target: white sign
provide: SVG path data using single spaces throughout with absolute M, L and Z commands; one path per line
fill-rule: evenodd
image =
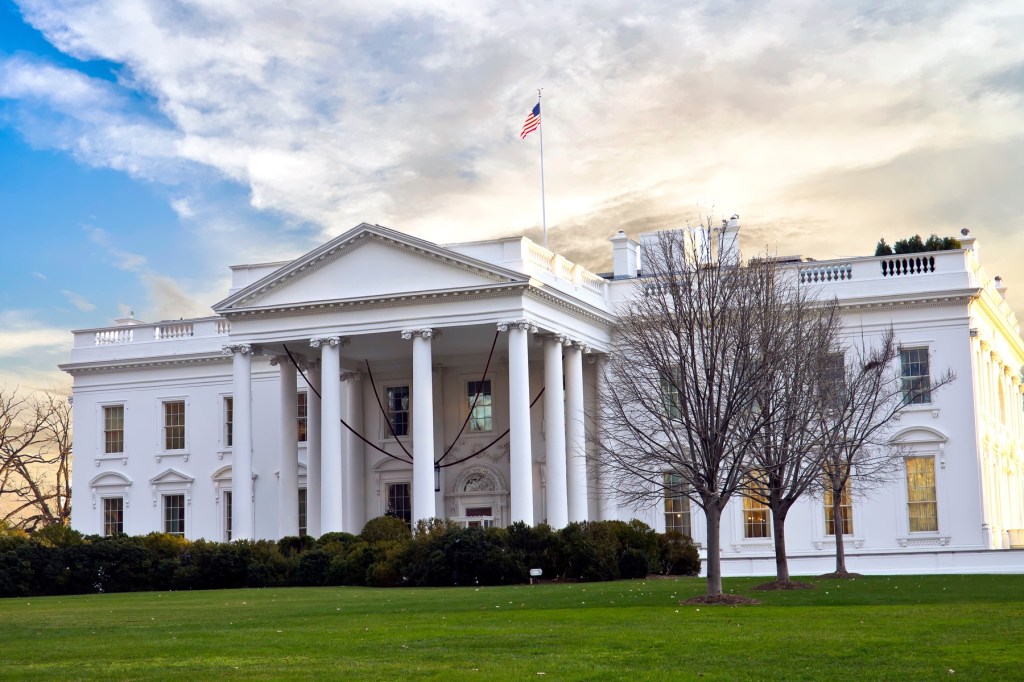
M 542 569 L 538 568 L 532 568 L 534 569 L 530 569 L 530 576 L 533 577 L 538 577 L 542 575 Z

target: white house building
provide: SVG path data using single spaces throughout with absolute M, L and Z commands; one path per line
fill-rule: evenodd
M 671 495 L 650 510 L 621 509 L 603 496 L 588 434 L 600 433 L 594 409 L 598 392 L 611 391 L 599 369 L 616 331 L 616 309 L 642 282 L 639 245 L 621 233 L 612 238 L 614 272 L 600 276 L 521 237 L 440 246 L 380 226 L 363 224 L 292 261 L 232 266 L 232 286 L 211 317 L 146 324 L 128 317 L 111 327 L 75 331 L 71 360 L 61 368 L 73 376 L 74 416 L 73 526 L 86 534 L 169 532 L 217 540 L 358 531 L 368 519 L 390 512 L 408 520 L 443 516 L 469 525 L 550 524 L 637 516 L 658 529 L 676 528 L 704 540 L 703 520 L 685 497 Z M 900 342 L 903 377 L 918 384 L 947 366 L 957 374 L 956 383 L 904 410 L 895 437 L 908 452 L 899 477 L 867 499 L 852 499 L 843 536 L 851 571 L 1024 571 L 1024 527 L 1024 417 L 1020 371 L 1024 363 L 1024 344 L 1000 279 L 985 276 L 974 239 L 965 234 L 961 250 L 902 256 L 786 261 L 800 279 L 840 299 L 848 329 L 871 337 L 892 325 Z M 773 573 L 769 512 L 751 501 L 737 497 L 721 523 L 725 574 Z M 822 500 L 809 498 L 788 516 L 787 541 L 795 572 L 829 570 L 836 537 Z M 735 248 L 739 221 L 732 221 L 721 233 Z

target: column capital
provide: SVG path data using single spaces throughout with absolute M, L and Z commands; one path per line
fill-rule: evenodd
M 564 347 L 569 347 L 573 342 L 567 335 L 559 333 L 549 332 L 541 332 L 534 335 L 535 340 L 542 343 L 551 342 L 556 343 Z
M 506 332 L 513 328 L 523 329 L 524 331 L 536 333 L 538 330 L 537 326 L 531 321 L 524 319 L 500 322 L 497 325 L 497 331 Z
M 362 377 L 362 373 L 357 371 L 342 371 L 339 376 L 341 381 L 344 382 L 350 381 L 353 382 L 359 382 Z
M 255 350 L 251 344 L 240 343 L 238 344 L 222 345 L 222 355 L 227 356 L 237 354 L 247 355 L 248 354 L 254 354 Z
M 422 328 L 420 329 L 406 329 L 401 331 L 401 337 L 405 340 L 409 340 L 417 337 L 430 340 L 433 337 L 441 337 L 441 331 L 436 331 L 431 328 Z
M 342 346 L 343 347 L 348 345 L 349 341 L 347 338 L 335 335 L 325 336 L 312 337 L 310 340 L 310 347 L 315 348 L 320 348 L 324 343 L 332 347 Z

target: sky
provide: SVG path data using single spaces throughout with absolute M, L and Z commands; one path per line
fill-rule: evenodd
M 519 131 L 541 88 L 549 246 L 598 272 L 610 266 L 609 236 L 682 226 L 704 215 L 741 215 L 743 249 L 826 258 L 871 255 L 879 238 L 957 234 L 966 225 L 978 239 L 987 272 L 1003 276 L 1019 318 L 1024 319 L 1024 106 L 1024 3 L 1017 1 L 779 2 L 600 0 L 576 3 L 515 0 L 378 0 L 367 2 L 224 0 L 0 0 L 0 382 L 38 389 L 70 385 L 55 365 L 68 359 L 72 329 L 106 326 L 130 311 L 147 321 L 204 315 L 227 293 L 230 265 L 295 257 L 362 222 L 377 223 L 439 243 L 522 235 L 540 240 L 539 135 L 519 139 Z

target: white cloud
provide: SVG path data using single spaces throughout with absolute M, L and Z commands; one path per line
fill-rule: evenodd
M 32 272 L 32 276 L 36 279 L 42 281 L 46 281 L 47 277 L 43 274 L 39 272 Z
M 143 255 L 125 251 L 114 245 L 108 232 L 101 228 L 91 227 L 85 228 L 93 242 L 104 249 L 113 260 L 115 267 L 130 272 L 139 273 L 147 267 L 147 258 Z
M 96 305 L 92 303 L 83 296 L 82 295 L 69 290 L 61 290 L 61 292 L 72 305 L 79 310 L 84 312 L 88 312 L 96 309 Z

